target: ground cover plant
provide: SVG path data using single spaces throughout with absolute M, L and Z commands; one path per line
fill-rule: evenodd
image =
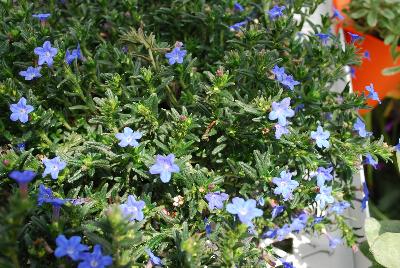
M 212 1 L 197 0 L 149 1 L 1 1 L 0 62 L 0 179 L 0 267 L 148 267 L 157 266 L 180 267 L 251 267 L 292 266 L 277 254 L 276 248 L 291 249 L 279 242 L 299 232 L 317 233 L 328 237 L 332 247 L 344 243 L 355 249 L 359 241 L 343 211 L 361 201 L 365 209 L 369 189 L 352 185 L 352 177 L 362 163 L 376 166 L 378 159 L 388 160 L 393 150 L 380 139 L 373 138 L 357 114 L 357 109 L 364 108 L 367 97 L 379 101 L 373 85 L 367 85 L 364 95 L 351 94 L 348 86 L 331 91 L 334 82 L 345 77 L 345 66 L 358 64 L 361 56 L 351 42 L 342 47 L 338 37 L 330 33 L 330 26 L 341 18 L 338 14 L 322 16 L 322 26 L 312 25 L 313 33 L 300 33 L 308 17 L 322 1 L 306 0 L 280 1 Z M 329 233 L 337 228 L 341 230 L 342 237 L 334 237 Z M 357 192 L 364 192 L 363 200 L 354 199 Z

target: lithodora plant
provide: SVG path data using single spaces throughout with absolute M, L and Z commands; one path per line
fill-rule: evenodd
M 283 1 L 185 1 L 70 1 L 1 1 L 1 8 L 0 128 L 1 240 L 0 263 L 2 267 L 136 267 L 140 266 L 197 267 L 209 266 L 228 267 L 251 267 L 292 266 L 278 254 L 279 243 L 301 232 L 328 236 L 331 247 L 343 244 L 356 248 L 359 241 L 344 211 L 362 202 L 364 209 L 368 200 L 367 187 L 352 186 L 352 178 L 362 164 L 376 165 L 377 161 L 389 159 L 393 150 L 380 139 L 372 137 L 357 114 L 357 109 L 366 107 L 365 98 L 378 99 L 371 85 L 368 95 L 351 94 L 348 87 L 331 89 L 346 75 L 344 66 L 356 64 L 360 60 L 353 43 L 342 45 L 339 38 L 329 33 L 332 17 L 322 16 L 322 25 L 312 25 L 312 32 L 300 32 L 307 19 L 322 1 L 307 0 Z M 341 229 L 341 237 L 335 237 L 329 231 Z M 356 192 L 364 192 L 362 201 L 355 198 Z

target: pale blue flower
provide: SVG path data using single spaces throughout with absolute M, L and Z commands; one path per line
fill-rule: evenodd
M 42 76 L 40 72 L 41 68 L 40 66 L 38 67 L 34 67 L 30 66 L 24 71 L 20 71 L 19 74 L 24 77 L 25 80 L 28 81 L 32 80 L 36 78 L 38 78 Z
M 284 171 L 280 172 L 280 177 L 273 177 L 272 182 L 277 186 L 274 190 L 274 194 L 279 195 L 280 193 L 283 197 L 285 202 L 293 197 L 293 193 L 292 193 L 299 185 L 300 184 L 296 181 L 291 179 L 292 175 L 292 173 Z
M 327 202 L 328 204 L 332 204 L 334 201 L 334 199 L 332 195 L 331 196 L 332 188 L 332 187 L 325 186 L 321 186 L 319 190 L 319 194 L 315 197 L 315 201 L 320 203 L 319 204 L 320 208 L 322 209 L 326 206 Z
M 239 12 L 244 11 L 244 9 L 242 5 L 240 3 L 236 2 L 234 4 L 234 10 Z
M 292 75 L 290 75 L 284 74 L 282 79 L 281 83 L 286 86 L 291 90 L 293 91 L 294 90 L 294 86 L 298 85 L 301 83 L 295 80 L 294 79 Z
M 312 131 L 311 134 L 311 138 L 315 140 L 318 147 L 321 148 L 329 148 L 330 144 L 328 140 L 330 136 L 330 132 L 328 131 L 324 131 L 322 127 L 318 125 L 317 130 L 318 131 Z
M 166 156 L 158 155 L 156 157 L 156 163 L 151 166 L 149 172 L 154 175 L 155 174 L 160 174 L 160 178 L 162 182 L 166 183 L 170 181 L 173 172 L 174 173 L 178 173 L 180 170 L 179 166 L 175 164 L 175 156 L 174 154 L 170 154 Z
M 35 18 L 39 19 L 40 21 L 44 21 L 50 17 L 52 15 L 49 13 L 41 13 L 37 14 L 33 14 L 32 17 Z
M 53 57 L 57 54 L 58 50 L 57 48 L 52 47 L 50 42 L 49 41 L 45 41 L 42 47 L 37 47 L 34 49 L 34 53 L 39 56 L 38 64 L 41 65 L 45 64 L 46 62 L 49 67 L 53 65 Z
M 333 249 L 335 249 L 338 245 L 342 244 L 342 240 L 339 238 L 332 238 L 328 236 L 329 240 L 329 247 Z
M 126 203 L 122 204 L 119 206 L 124 217 L 125 217 L 129 219 L 129 221 L 133 221 L 137 220 L 138 221 L 142 221 L 144 218 L 143 209 L 145 206 L 145 201 L 141 200 L 136 201 L 135 197 L 133 195 L 129 195 Z
M 151 262 L 153 266 L 163 266 L 162 260 L 158 257 L 154 255 L 152 251 L 150 249 L 146 248 L 145 251 L 149 257 L 150 258 L 150 262 Z
M 212 210 L 216 208 L 218 209 L 222 209 L 223 207 L 223 202 L 229 198 L 229 195 L 225 193 L 220 193 L 218 190 L 217 192 L 209 193 L 205 196 L 205 198 L 208 202 L 208 206 L 210 210 Z
M 326 181 L 330 181 L 334 178 L 333 177 L 331 174 L 333 167 L 326 168 L 322 167 L 319 167 L 317 170 L 317 171 L 314 176 L 318 177 L 317 178 L 317 185 L 320 187 L 324 185 Z
M 273 208 L 271 214 L 272 219 L 276 218 L 278 216 L 284 211 L 285 207 L 283 206 L 278 205 L 274 207 Z
M 101 246 L 97 244 L 98 245 L 95 245 L 92 253 L 82 253 L 80 257 L 82 261 L 83 262 L 79 263 L 78 268 L 103 268 L 112 264 L 112 257 L 108 255 L 107 256 L 103 256 Z
M 331 35 L 330 34 L 322 33 L 319 33 L 315 34 L 320 40 L 324 46 L 325 45 L 328 43 L 328 42 Z
M 282 226 L 282 228 L 277 229 L 276 234 L 277 240 L 280 241 L 284 240 L 291 232 L 291 229 L 289 225 L 287 224 L 286 224 Z
M 256 208 L 256 200 L 252 199 L 245 200 L 241 198 L 237 197 L 236 197 L 232 199 L 232 203 L 229 203 L 226 208 L 227 211 L 232 214 L 237 214 L 241 222 L 249 226 L 253 225 L 251 221 L 256 217 L 259 217 L 263 215 L 263 211 L 260 209 Z
M 285 6 L 281 6 L 275 5 L 273 8 L 268 11 L 269 17 L 271 20 L 275 20 L 279 17 L 283 16 L 283 11 L 284 11 L 286 7 Z
M 23 96 L 16 104 L 11 104 L 10 107 L 10 111 L 13 113 L 10 115 L 10 119 L 15 122 L 19 120 L 21 123 L 25 123 L 28 122 L 29 118 L 29 113 L 30 113 L 34 110 L 33 106 L 29 105 L 26 104 L 27 101 L 26 100 Z
M 268 118 L 270 119 L 268 120 L 274 120 L 278 119 L 278 123 L 282 126 L 286 126 L 287 122 L 287 117 L 293 117 L 295 113 L 294 114 L 294 110 L 291 109 L 290 104 L 290 97 L 285 98 L 279 102 L 273 102 L 272 105 L 272 110 L 269 114 Z
M 248 22 L 246 21 L 241 21 L 243 22 L 239 22 L 234 24 L 229 27 L 230 30 L 233 31 L 238 31 L 242 29 Z
M 62 161 L 60 157 L 56 156 L 58 157 L 56 157 L 52 159 L 43 159 L 42 162 L 45 166 L 45 169 L 42 175 L 44 177 L 49 174 L 50 174 L 53 180 L 57 179 L 60 171 L 62 171 L 66 166 L 66 162 Z
M 363 194 L 364 194 L 363 198 L 361 202 L 361 205 L 362 211 L 366 209 L 367 203 L 369 199 L 369 192 L 368 187 L 366 182 L 364 180 L 363 185 Z
M 380 104 L 381 102 L 377 93 L 374 89 L 374 86 L 372 82 L 370 85 L 365 87 L 365 89 L 370 93 L 367 96 L 367 98 L 371 98 L 370 99 L 378 101 Z
M 281 126 L 280 124 L 275 124 L 275 137 L 276 139 L 280 139 L 282 135 L 285 135 L 290 133 L 289 129 L 285 126 Z
M 399 142 L 398 144 L 394 146 L 394 149 L 398 152 L 400 152 L 400 139 L 400 137 L 398 142 Z
M 77 59 L 82 60 L 83 57 L 82 57 L 79 43 L 78 42 L 77 48 L 72 50 L 72 52 L 70 52 L 68 48 L 66 51 L 65 62 L 69 65 L 75 60 Z
M 305 228 L 307 224 L 308 219 L 308 215 L 304 213 L 301 213 L 299 216 L 293 219 L 291 224 L 290 227 L 292 231 L 299 232 Z
M 365 123 L 359 118 L 358 117 L 353 127 L 353 130 L 357 131 L 360 136 L 364 138 L 369 136 L 373 133 L 366 131 L 365 127 Z
M 181 64 L 183 63 L 183 60 L 188 51 L 184 50 L 181 50 L 181 47 L 176 47 L 170 52 L 165 54 L 166 58 L 167 58 L 170 65 L 172 65 L 176 63 Z
M 332 206 L 329 211 L 332 212 L 333 212 L 339 215 L 343 214 L 346 209 L 350 207 L 350 203 L 346 201 L 343 201 L 339 202 L 335 202 Z
M 142 138 L 142 133 L 138 131 L 136 131 L 134 132 L 131 128 L 127 127 L 125 127 L 123 133 L 117 133 L 115 136 L 116 138 L 120 140 L 121 141 L 117 144 L 121 147 L 125 147 L 129 146 L 134 147 L 138 147 L 139 145 L 138 140 Z
M 283 80 L 285 73 L 285 69 L 284 67 L 280 67 L 276 65 L 275 65 L 272 70 L 272 72 L 275 76 L 275 79 L 280 82 Z
M 378 161 L 377 161 L 373 158 L 371 154 L 367 153 L 369 154 L 365 155 L 364 165 L 365 164 L 367 164 L 373 166 L 374 169 L 376 169 L 378 164 Z
M 68 239 L 63 235 L 59 235 L 56 239 L 56 246 L 57 246 L 54 252 L 54 255 L 58 258 L 60 258 L 66 256 L 70 257 L 72 260 L 76 261 L 80 259 L 81 255 L 81 253 L 89 249 L 86 245 L 81 244 L 81 237 L 77 236 L 73 236 Z
M 40 206 L 44 203 L 46 203 L 49 199 L 53 199 L 54 197 L 53 193 L 51 189 L 46 187 L 42 184 L 39 185 L 38 196 L 38 205 Z

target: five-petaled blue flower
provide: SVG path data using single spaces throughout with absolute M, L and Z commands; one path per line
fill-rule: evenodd
M 367 203 L 369 199 L 369 194 L 368 187 L 366 182 L 363 182 L 363 194 L 364 194 L 363 198 L 361 202 L 361 205 L 362 211 L 366 209 Z
M 358 134 L 362 137 L 364 138 L 369 136 L 373 133 L 366 131 L 365 127 L 365 123 L 359 118 L 358 117 L 353 127 L 353 130 L 358 131 Z
M 125 127 L 123 133 L 117 133 L 115 136 L 116 138 L 120 140 L 121 141 L 117 144 L 122 147 L 130 146 L 135 147 L 139 146 L 139 144 L 137 140 L 142 138 L 142 133 L 138 131 L 136 131 L 134 132 L 131 128 L 127 127 Z
M 286 86 L 291 90 L 293 91 L 294 90 L 294 86 L 298 85 L 301 83 L 295 80 L 294 79 L 292 75 L 290 75 L 284 74 L 281 83 Z
M 53 65 L 53 57 L 57 54 L 58 50 L 57 48 L 52 47 L 50 41 L 45 41 L 42 47 L 37 47 L 34 49 L 34 53 L 39 56 L 38 64 L 41 65 L 45 64 L 46 62 L 49 67 Z
M 296 181 L 291 179 L 293 173 L 289 172 L 283 171 L 280 173 L 280 177 L 273 177 L 272 182 L 277 186 L 274 190 L 274 194 L 279 195 L 280 193 L 283 197 L 285 202 L 293 197 L 293 193 L 292 193 L 299 185 L 300 184 Z
M 321 148 L 329 148 L 330 144 L 328 140 L 330 136 L 330 132 L 328 131 L 324 131 L 322 127 L 318 125 L 317 130 L 318 131 L 312 131 L 311 134 L 311 138 L 315 140 L 318 147 Z
M 353 43 L 363 38 L 361 37 L 363 36 L 357 35 L 359 34 L 354 34 L 350 32 L 346 32 L 350 35 L 351 39 L 352 44 Z
M 363 58 L 367 59 L 367 60 L 371 61 L 370 52 L 366 50 L 363 54 Z
M 285 261 L 286 260 L 281 259 L 280 260 L 282 264 L 283 268 L 294 268 L 293 264 Z
M 33 78 L 38 78 L 42 76 L 40 72 L 41 68 L 40 66 L 38 67 L 34 67 L 30 66 L 24 71 L 20 71 L 19 74 L 24 77 L 26 81 L 29 81 L 35 79 Z
M 335 18 L 339 20 L 343 20 L 344 18 L 340 11 L 338 9 L 334 8 L 333 11 L 333 18 Z
M 365 89 L 370 93 L 367 96 L 367 98 L 371 98 L 370 99 L 378 101 L 380 104 L 381 102 L 377 93 L 374 89 L 374 86 L 372 82 L 370 85 L 365 87 Z
M 176 63 L 181 64 L 183 63 L 183 60 L 188 51 L 184 50 L 181 50 L 181 47 L 176 47 L 170 52 L 165 54 L 166 58 L 167 58 L 170 65 L 172 65 Z
M 175 164 L 175 156 L 174 154 L 170 154 L 166 156 L 158 155 L 156 157 L 156 163 L 151 166 L 149 172 L 154 175 L 155 174 L 160 174 L 160 178 L 162 182 L 166 183 L 170 181 L 172 173 L 176 173 L 180 171 L 180 170 L 179 166 Z
M 208 202 L 208 206 L 210 210 L 212 210 L 216 208 L 218 209 L 222 209 L 223 207 L 223 202 L 229 198 L 229 195 L 225 193 L 220 193 L 218 190 L 217 192 L 209 193 L 205 196 L 205 198 Z
M 112 257 L 108 255 L 107 256 L 103 256 L 101 246 L 97 244 L 98 245 L 95 245 L 92 253 L 82 253 L 80 259 L 83 260 L 80 264 L 79 262 L 78 268 L 103 268 L 112 264 Z
M 327 44 L 329 40 L 330 34 L 320 33 L 316 33 L 318 34 L 315 34 L 320 40 L 322 43 L 322 44 L 326 45 Z
M 334 199 L 332 195 L 331 196 L 332 188 L 332 187 L 325 186 L 321 186 L 319 190 L 319 194 L 315 197 L 315 201 L 320 203 L 319 204 L 320 208 L 323 209 L 326 205 L 327 203 L 330 204 L 334 202 Z
M 369 153 L 365 155 L 364 165 L 365 164 L 367 164 L 373 166 L 374 169 L 376 169 L 378 164 L 378 161 L 377 161 L 373 158 L 371 154 L 370 155 Z
M 276 19 L 279 17 L 283 16 L 283 11 L 284 11 L 286 7 L 285 6 L 281 6 L 275 5 L 273 8 L 268 11 L 269 17 L 271 20 L 275 20 Z
M 283 80 L 285 73 L 285 69 L 284 67 L 280 67 L 277 65 L 275 65 L 272 70 L 272 72 L 275 76 L 275 79 L 280 82 Z
M 22 123 L 26 123 L 29 119 L 29 118 L 28 114 L 34 110 L 33 106 L 29 105 L 26 104 L 27 101 L 26 100 L 23 96 L 16 104 L 12 104 L 10 105 L 10 109 L 12 113 L 9 118 L 13 121 L 17 121 L 18 120 Z
M 350 203 L 346 201 L 343 201 L 339 202 L 335 202 L 332 206 L 329 211 L 332 212 L 334 212 L 339 215 L 343 214 L 346 209 L 350 207 Z
M 49 174 L 50 174 L 53 180 L 57 179 L 60 171 L 62 171 L 66 166 L 66 162 L 62 161 L 58 156 L 51 159 L 43 159 L 42 162 L 45 166 L 45 169 L 42 175 L 44 177 Z
M 63 235 L 59 235 L 56 239 L 56 243 L 57 247 L 54 253 L 57 258 L 60 258 L 64 256 L 69 256 L 72 260 L 76 261 L 80 259 L 81 253 L 89 249 L 86 245 L 81 244 L 81 237 L 77 236 L 73 236 L 68 239 Z
M 269 114 L 268 117 L 270 120 L 274 120 L 278 119 L 278 123 L 282 126 L 286 126 L 287 122 L 287 117 L 293 117 L 295 113 L 294 114 L 294 110 L 291 109 L 290 104 L 290 97 L 285 98 L 279 102 L 273 102 L 272 105 L 272 110 Z
M 15 170 L 9 173 L 9 177 L 16 181 L 19 184 L 27 184 L 35 178 L 37 174 L 33 171 L 30 170 L 18 171 Z
M 158 257 L 154 255 L 152 251 L 150 249 L 146 248 L 145 251 L 149 257 L 150 259 L 151 264 L 154 266 L 163 266 L 163 264 L 161 258 Z
M 239 22 L 234 24 L 229 27 L 230 30 L 233 31 L 238 31 L 242 29 L 240 28 L 242 28 L 248 23 L 246 19 L 245 21 Z
M 129 219 L 129 221 L 133 221 L 137 220 L 138 221 L 142 221 L 144 218 L 143 209 L 145 206 L 145 201 L 141 200 L 136 201 L 135 197 L 133 195 L 129 195 L 126 203 L 122 204 L 119 206 L 124 217 L 125 217 Z
M 276 218 L 278 216 L 284 211 L 285 207 L 280 205 L 277 205 L 273 207 L 271 214 L 272 219 Z
M 308 215 L 305 213 L 301 213 L 299 216 L 293 219 L 291 224 L 290 227 L 292 231 L 299 232 L 305 228 L 307 224 L 308 219 Z
M 290 224 L 286 224 L 282 226 L 282 228 L 277 229 L 276 234 L 277 240 L 280 241 L 284 240 L 291 232 L 292 231 L 289 225 Z
M 244 9 L 242 5 L 240 3 L 236 2 L 234 4 L 234 10 L 239 12 L 244 11 Z
M 66 51 L 65 62 L 69 65 L 76 59 L 82 60 L 82 57 L 79 43 L 78 42 L 77 48 L 72 50 L 72 52 L 71 53 L 68 48 Z
M 262 210 L 257 208 L 256 205 L 256 200 L 252 199 L 245 200 L 242 198 L 236 197 L 232 199 L 232 203 L 229 203 L 226 208 L 227 211 L 232 214 L 237 214 L 240 221 L 245 224 L 249 226 L 253 226 L 252 222 L 251 222 L 255 217 L 259 217 L 263 215 L 263 211 Z
M 331 174 L 333 167 L 326 168 L 322 167 L 319 167 L 316 172 L 315 175 L 317 178 L 317 185 L 320 187 L 324 185 L 326 181 L 330 181 L 334 178 L 333 177 Z
M 44 21 L 52 15 L 49 13 L 40 13 L 38 14 L 33 14 L 32 17 L 35 18 L 39 19 L 40 21 Z
M 46 187 L 42 184 L 39 185 L 38 196 L 38 205 L 40 206 L 44 203 L 49 202 L 47 201 L 54 198 L 53 193 L 51 189 Z

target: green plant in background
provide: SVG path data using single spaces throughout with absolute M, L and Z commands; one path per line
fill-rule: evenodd
M 28 1 L 1 1 L 0 64 L 0 203 L 0 264 L 4 267 L 90 267 L 91 263 L 103 267 L 167 266 L 172 267 L 261 267 L 290 265 L 278 257 L 276 244 L 264 242 L 266 238 L 284 242 L 292 233 L 307 232 L 328 235 L 332 248 L 342 242 L 355 248 L 359 242 L 349 219 L 343 216 L 344 210 L 359 203 L 354 194 L 363 189 L 352 186 L 352 177 L 361 164 L 360 155 L 365 157 L 364 164 L 376 166 L 378 158 L 387 162 L 394 150 L 381 140 L 370 137 L 356 111 L 365 107 L 366 98 L 376 98 L 372 87 L 370 96 L 351 94 L 348 86 L 331 90 L 337 81 L 346 76 L 345 67 L 360 62 L 360 55 L 353 44 L 345 44 L 345 50 L 337 37 L 329 34 L 332 19 L 327 15 L 321 17 L 322 25 L 311 25 L 312 33 L 301 33 L 304 24 L 322 1 L 307 0 L 281 1 L 208 1 L 200 0 L 146 1 L 88 1 L 50 1 L 45 5 Z M 327 232 L 338 228 L 342 235 L 334 238 Z M 28 184 L 26 174 L 37 174 Z
M 349 8 L 346 12 L 356 23 L 356 28 L 363 32 L 377 37 L 383 40 L 386 45 L 390 45 L 390 50 L 395 63 L 400 57 L 400 52 L 398 49 L 400 42 L 400 23 L 398 19 L 400 16 L 400 0 L 352 0 L 349 4 Z M 400 72 L 400 67 L 396 66 L 383 69 L 383 74 L 392 75 Z

